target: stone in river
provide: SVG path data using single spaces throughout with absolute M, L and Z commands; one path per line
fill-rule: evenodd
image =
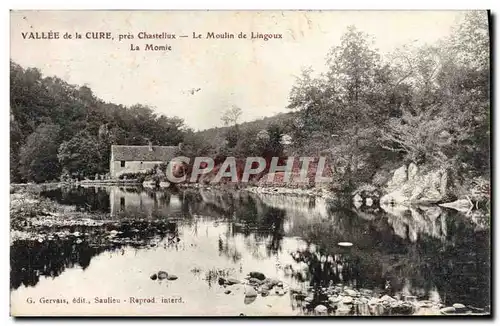
M 226 281 L 224 278 L 220 277 L 218 280 L 218 284 L 222 286 L 223 285 L 227 282 Z
M 347 304 L 352 304 L 353 302 L 353 298 L 349 296 L 345 296 L 342 300 L 342 303 Z
M 414 311 L 412 304 L 404 303 L 402 304 L 397 304 L 393 306 L 391 306 L 391 313 L 397 315 L 411 315 Z
M 452 314 L 456 312 L 456 309 L 453 307 L 447 307 L 440 309 L 440 312 L 443 314 Z
M 229 278 L 224 282 L 228 285 L 232 285 L 241 283 L 240 282 L 240 281 L 234 278 Z
M 168 273 L 164 271 L 159 271 L 157 276 L 159 280 L 162 280 L 167 278 L 168 277 Z
M 169 275 L 168 275 L 167 279 L 170 280 L 175 280 L 179 278 L 175 275 L 171 274 Z
M 265 275 L 263 273 L 257 272 L 250 272 L 249 274 L 251 278 L 255 278 L 261 281 L 266 279 Z
M 266 278 L 265 283 L 270 287 L 268 288 L 272 288 L 282 282 L 279 281 L 279 280 L 271 278 Z
M 232 293 L 231 292 L 231 290 L 227 290 L 223 293 L 228 294 Z
M 454 305 L 453 303 L 453 308 L 455 308 L 457 310 L 462 310 L 466 308 L 465 305 L 459 303 L 455 303 Z
M 381 301 L 385 301 L 392 302 L 397 300 L 393 298 L 388 295 L 385 295 L 381 297 L 380 300 Z
M 151 280 L 156 280 L 157 278 L 157 274 L 156 273 L 150 276 Z
M 251 287 L 246 287 L 245 290 L 245 297 L 256 297 L 257 295 L 257 293 L 255 289 Z
M 328 299 L 330 303 L 334 304 L 340 302 L 342 299 L 342 297 L 330 296 Z
M 320 314 L 326 314 L 326 313 L 328 309 L 326 306 L 319 304 L 321 305 L 317 305 L 314 309 L 315 313 Z
M 245 296 L 244 301 L 245 304 L 250 304 L 256 300 L 256 296 L 252 297 Z
M 353 297 L 356 297 L 358 293 L 355 291 L 351 289 L 347 289 L 344 291 L 346 295 Z
M 340 305 L 339 305 L 336 311 L 336 315 L 342 316 L 346 316 L 351 314 L 351 310 L 352 310 L 351 306 L 346 305 L 342 304 Z
M 262 283 L 261 280 L 260 280 L 256 278 L 251 278 L 248 280 L 250 284 L 254 284 L 259 285 Z

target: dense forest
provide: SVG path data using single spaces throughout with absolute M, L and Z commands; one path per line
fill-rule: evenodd
M 231 106 L 221 118 L 226 127 L 194 132 L 179 118 L 156 114 L 153 109 L 140 104 L 129 107 L 105 102 L 95 97 L 89 87 L 71 85 L 56 77 L 43 77 L 37 68 L 22 68 L 11 61 L 11 127 L 10 169 L 12 182 L 30 181 L 41 182 L 58 179 L 63 174 L 80 174 L 86 176 L 107 172 L 111 144 L 146 145 L 149 141 L 163 145 L 183 144 L 183 156 L 208 155 L 212 157 L 274 155 L 327 156 L 334 167 L 337 177 L 350 185 L 354 182 L 369 182 L 378 170 L 391 169 L 402 163 L 414 162 L 419 165 L 436 166 L 447 169 L 457 178 L 489 178 L 490 148 L 490 61 L 489 28 L 486 12 L 469 12 L 454 28 L 450 36 L 431 45 L 408 44 L 389 54 L 378 53 L 371 36 L 352 27 L 348 28 L 338 45 L 328 52 L 324 74 L 304 69 L 290 92 L 289 113 L 248 123 L 240 123 L 241 108 Z
M 94 173 L 105 173 L 109 166 L 110 144 L 144 145 L 151 141 L 156 144 L 175 145 L 182 141 L 186 127 L 181 119 L 155 114 L 151 108 L 141 105 L 135 105 L 129 108 L 105 102 L 95 97 L 89 87 L 71 85 L 57 77 L 43 77 L 37 68 L 24 69 L 12 61 L 10 67 L 11 94 L 10 99 L 10 168 L 12 181 L 31 181 L 40 182 L 58 179 L 62 172 L 73 174 L 77 173 L 88 176 Z

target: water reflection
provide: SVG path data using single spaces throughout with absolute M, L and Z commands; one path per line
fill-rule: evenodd
M 36 241 L 17 241 L 11 247 L 11 289 L 22 286 L 35 286 L 41 276 L 56 278 L 65 268 L 88 267 L 93 258 L 109 250 L 114 251 L 129 247 L 140 248 L 137 255 L 146 257 L 146 251 L 154 249 L 185 251 L 189 258 L 187 262 L 175 261 L 174 266 L 186 266 L 184 271 L 177 272 L 192 276 L 203 275 L 210 288 L 216 285 L 215 281 L 222 273 L 243 274 L 250 269 L 266 269 L 266 273 L 282 277 L 291 284 L 303 289 L 312 289 L 314 296 L 308 305 L 327 304 L 328 296 L 324 289 L 341 284 L 394 296 L 414 296 L 420 299 L 432 298 L 447 304 L 459 302 L 483 307 L 489 303 L 489 229 L 478 229 L 471 219 L 457 212 L 435 207 L 402 208 L 398 207 L 336 207 L 321 199 L 212 190 L 154 191 L 135 188 L 80 188 L 56 189 L 43 194 L 64 204 L 75 205 L 83 210 L 109 213 L 115 222 L 98 230 L 90 228 L 79 232 L 88 235 L 75 239 L 59 239 L 40 243 Z M 343 241 L 353 242 L 353 247 L 345 248 L 337 244 Z M 116 231 L 116 238 L 109 239 L 110 231 Z M 349 313 L 364 314 L 352 307 Z M 214 261 L 223 266 L 214 266 Z
M 41 238 L 34 240 L 19 240 L 14 242 L 10 248 L 11 288 L 16 289 L 22 284 L 26 286 L 35 286 L 39 281 L 41 276 L 54 278 L 60 275 L 67 268 L 81 267 L 84 271 L 90 264 L 92 258 L 106 251 L 116 251 L 125 246 L 136 248 L 154 247 L 165 239 L 163 243 L 165 247 L 177 246 L 180 240 L 178 227 L 176 223 L 165 221 L 154 222 L 136 221 L 126 221 L 118 225 L 114 223 L 105 223 L 98 228 L 85 226 L 67 228 L 50 234 L 46 241 Z
M 92 257 L 106 250 L 115 250 L 112 248 L 100 248 L 90 247 L 88 243 L 81 243 L 77 244 L 71 239 L 59 240 L 41 243 L 31 240 L 16 241 L 11 247 L 10 265 L 11 267 L 10 280 L 11 288 L 15 289 L 22 285 L 27 286 L 34 286 L 39 282 L 40 276 L 44 276 L 54 278 L 60 275 L 67 268 L 71 268 L 78 266 L 85 270 L 89 265 Z

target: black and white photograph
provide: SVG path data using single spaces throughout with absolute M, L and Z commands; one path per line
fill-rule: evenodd
M 491 153 L 491 11 L 484 10 L 10 10 L 10 218 L 10 315 L 16 317 L 88 317 L 92 316 L 177 317 L 271 317 L 350 318 L 383 317 L 483 318 L 492 316 Z

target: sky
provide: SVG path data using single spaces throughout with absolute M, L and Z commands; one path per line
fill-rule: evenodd
M 57 76 L 72 84 L 89 86 L 96 96 L 106 101 L 129 106 L 138 103 L 151 106 L 158 113 L 183 118 L 188 126 L 196 130 L 222 126 L 221 114 L 235 104 L 243 110 L 241 121 L 248 121 L 287 111 L 289 92 L 302 69 L 309 66 L 318 71 L 325 68 L 325 58 L 330 48 L 339 44 L 342 35 L 349 25 L 374 36 L 376 46 L 382 54 L 414 41 L 431 44 L 450 34 L 451 28 L 464 12 L 456 11 L 242 11 L 190 11 L 12 11 L 11 16 L 11 59 L 24 67 L 38 67 L 45 76 Z M 64 32 L 73 33 L 109 31 L 115 40 L 62 39 Z M 282 34 L 282 39 L 264 40 L 237 39 L 238 32 Z M 61 39 L 43 40 L 23 39 L 22 32 L 60 32 Z M 157 33 L 166 32 L 178 35 L 176 40 L 138 40 L 138 32 Z M 192 39 L 193 32 L 205 36 L 209 32 L 234 34 L 236 39 Z M 172 46 L 172 51 L 160 52 L 143 51 L 146 43 Z M 118 34 L 134 34 L 135 40 L 118 41 Z M 130 51 L 131 44 L 139 45 L 142 51 Z M 191 89 L 200 89 L 192 94 Z M 178 38 L 187 34 L 188 38 Z

